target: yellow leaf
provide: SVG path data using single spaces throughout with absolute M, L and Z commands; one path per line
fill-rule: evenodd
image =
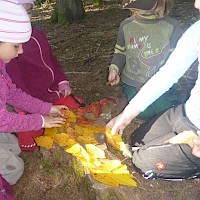
M 65 148 L 65 151 L 71 154 L 76 154 L 80 153 L 81 149 L 81 145 L 77 143 L 76 145 L 75 143 L 72 147 L 68 148 Z
M 45 128 L 43 136 L 47 136 L 51 138 L 52 138 L 57 134 L 57 130 L 54 126 L 54 128 Z
M 65 130 L 65 134 L 66 132 L 69 136 L 71 138 L 75 140 L 78 136 L 79 135 L 75 132 L 74 128 L 69 126 L 69 128 L 68 126 Z
M 65 122 L 65 124 L 62 124 L 61 127 L 57 128 L 58 132 L 66 132 L 66 130 L 67 130 L 70 125 L 71 127 L 71 123 Z
M 106 126 L 91 126 L 89 127 L 92 132 L 95 133 L 104 133 L 106 128 L 104 127 Z
M 76 141 L 71 138 L 70 137 L 69 135 L 65 133 L 60 133 L 62 134 L 57 134 L 54 138 L 54 142 L 58 143 L 60 146 L 66 146 L 70 147 L 77 143 Z
M 40 137 L 36 137 L 35 140 L 38 146 L 39 146 L 49 149 L 55 148 L 54 144 L 53 146 L 53 141 L 50 137 L 46 136 L 38 136 Z
M 111 129 L 107 128 L 106 128 L 106 138 L 109 144 L 111 144 L 115 149 L 116 147 L 116 149 L 121 151 L 121 150 L 120 146 L 121 147 L 123 143 L 121 136 L 117 133 L 113 135 L 111 135 Z
M 64 116 L 66 120 L 66 123 L 72 123 L 76 122 L 76 116 L 74 112 L 70 110 L 65 110 L 64 112 Z
M 119 143 L 120 147 L 120 151 L 122 151 L 124 156 L 127 157 L 128 157 L 132 158 L 132 154 L 131 149 L 129 145 L 124 143 L 125 142 L 121 142 Z
M 187 144 L 191 146 L 193 145 L 193 139 L 198 138 L 198 135 L 196 134 L 192 131 L 184 131 L 180 133 L 173 137 L 169 139 L 169 143 L 174 144 Z
M 58 129 L 57 127 L 58 131 L 59 132 L 65 132 L 65 128 L 66 130 L 65 125 L 66 124 L 61 124 L 61 125 Z
M 119 167 L 113 170 L 112 171 L 113 174 L 129 174 L 129 170 L 128 170 L 126 165 L 121 164 Z
M 75 131 L 73 127 L 69 126 L 66 128 L 66 133 L 72 135 L 76 134 L 75 133 Z
M 101 165 L 101 169 L 104 169 L 106 171 L 110 171 L 110 172 L 114 170 L 115 169 L 116 169 L 121 165 L 121 161 L 117 160 L 102 159 L 98 160 L 102 163 Z
M 119 184 L 129 186 L 137 186 L 137 183 L 133 180 L 134 176 L 131 174 L 108 174 L 108 176 L 117 181 Z
M 95 139 L 93 135 L 88 135 L 82 136 L 84 135 L 79 135 L 76 137 L 76 141 L 81 143 L 88 144 L 98 144 L 97 140 Z
M 105 152 L 99 148 L 92 144 L 86 144 L 85 146 L 88 153 L 89 153 L 90 157 L 95 158 L 93 159 L 100 158 L 105 158 Z
M 79 125 L 75 125 L 74 128 L 76 133 L 78 133 L 80 135 L 85 135 L 83 136 L 91 134 L 93 135 L 93 133 L 92 129 L 91 129 L 88 127 L 84 127 Z
M 94 170 L 96 169 L 89 168 L 90 173 L 95 180 L 99 182 L 110 186 L 116 187 L 120 186 L 119 185 L 118 181 L 117 181 L 111 177 L 108 176 L 109 174 L 99 170 Z
M 86 150 L 79 144 L 78 143 L 69 148 L 65 148 L 65 151 L 72 154 L 74 156 L 84 161 L 84 160 L 89 161 L 90 161 L 90 157 Z
M 96 159 L 91 161 L 92 163 L 92 164 L 96 165 L 94 166 L 97 167 L 101 166 L 101 162 Z
M 90 161 L 90 157 L 86 150 L 81 146 L 81 153 L 82 159 L 83 157 L 86 161 Z
M 96 167 L 93 163 L 85 161 L 81 161 L 82 165 L 87 168 L 95 168 Z

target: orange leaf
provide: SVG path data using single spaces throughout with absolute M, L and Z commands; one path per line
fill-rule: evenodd
M 100 105 L 104 106 L 108 104 L 112 103 L 116 104 L 117 103 L 115 99 L 111 98 L 103 98 L 105 99 L 101 99 L 99 103 L 100 103 Z
M 42 135 L 47 136 L 51 138 L 53 138 L 57 133 L 57 129 L 55 128 L 45 128 L 44 133 L 44 134 Z
M 53 141 L 50 137 L 46 136 L 38 136 L 40 137 L 36 137 L 35 140 L 38 146 L 39 146 L 49 149 L 55 148 L 54 144 L 53 146 Z

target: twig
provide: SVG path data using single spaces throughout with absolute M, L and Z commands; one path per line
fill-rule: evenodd
M 95 50 L 95 54 L 97 54 L 99 49 L 101 45 L 100 43 L 97 47 L 96 52 Z
M 122 161 L 121 159 L 121 163 L 127 160 L 127 159 L 131 159 L 129 157 L 125 157 Z

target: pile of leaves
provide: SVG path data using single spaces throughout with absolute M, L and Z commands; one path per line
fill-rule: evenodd
M 121 160 L 113 159 L 109 159 L 105 151 L 108 148 L 105 148 L 106 144 L 99 141 L 99 136 L 102 140 L 103 137 L 110 145 L 127 155 L 126 146 L 119 134 L 111 135 L 111 130 L 106 129 L 105 125 L 101 126 L 96 124 L 100 119 L 101 112 L 103 107 L 111 103 L 113 103 L 113 99 L 102 99 L 101 101 L 92 103 L 89 105 L 80 108 L 76 110 L 67 110 L 63 111 L 65 116 L 66 120 L 65 124 L 58 128 L 45 129 L 44 135 L 36 138 L 37 145 L 45 148 L 50 149 L 55 148 L 55 145 L 58 145 L 64 148 L 64 151 L 71 154 L 81 161 L 83 166 L 90 175 L 97 181 L 110 186 L 117 187 L 121 185 L 131 186 L 135 186 L 137 185 L 132 174 L 128 170 L 126 165 L 122 164 Z

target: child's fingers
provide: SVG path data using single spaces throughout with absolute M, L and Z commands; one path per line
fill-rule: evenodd
M 111 86 L 115 84 L 115 80 L 110 80 L 112 81 L 109 81 L 105 84 L 110 85 L 111 85 Z
M 194 143 L 192 150 L 192 154 L 197 157 L 200 158 L 200 146 L 195 144 Z
M 65 119 L 61 117 L 50 117 L 52 116 L 45 118 L 45 124 L 44 128 L 45 128 L 60 127 L 62 123 L 63 124 L 64 124 L 66 120 L 67 119 Z
M 64 98 L 70 95 L 71 94 L 71 90 L 64 90 L 63 94 Z
M 64 124 L 66 120 L 65 118 L 59 117 L 53 117 L 50 121 L 51 124 Z
M 194 140 L 193 138 L 193 143 L 200 146 L 200 138 L 195 138 Z
M 60 110 L 64 109 L 68 110 L 69 108 L 68 107 L 64 105 L 60 105 L 59 108 Z
M 112 85 L 110 86 L 118 84 L 120 79 L 121 78 L 117 77 L 116 78 L 111 80 L 107 82 L 107 85 Z

